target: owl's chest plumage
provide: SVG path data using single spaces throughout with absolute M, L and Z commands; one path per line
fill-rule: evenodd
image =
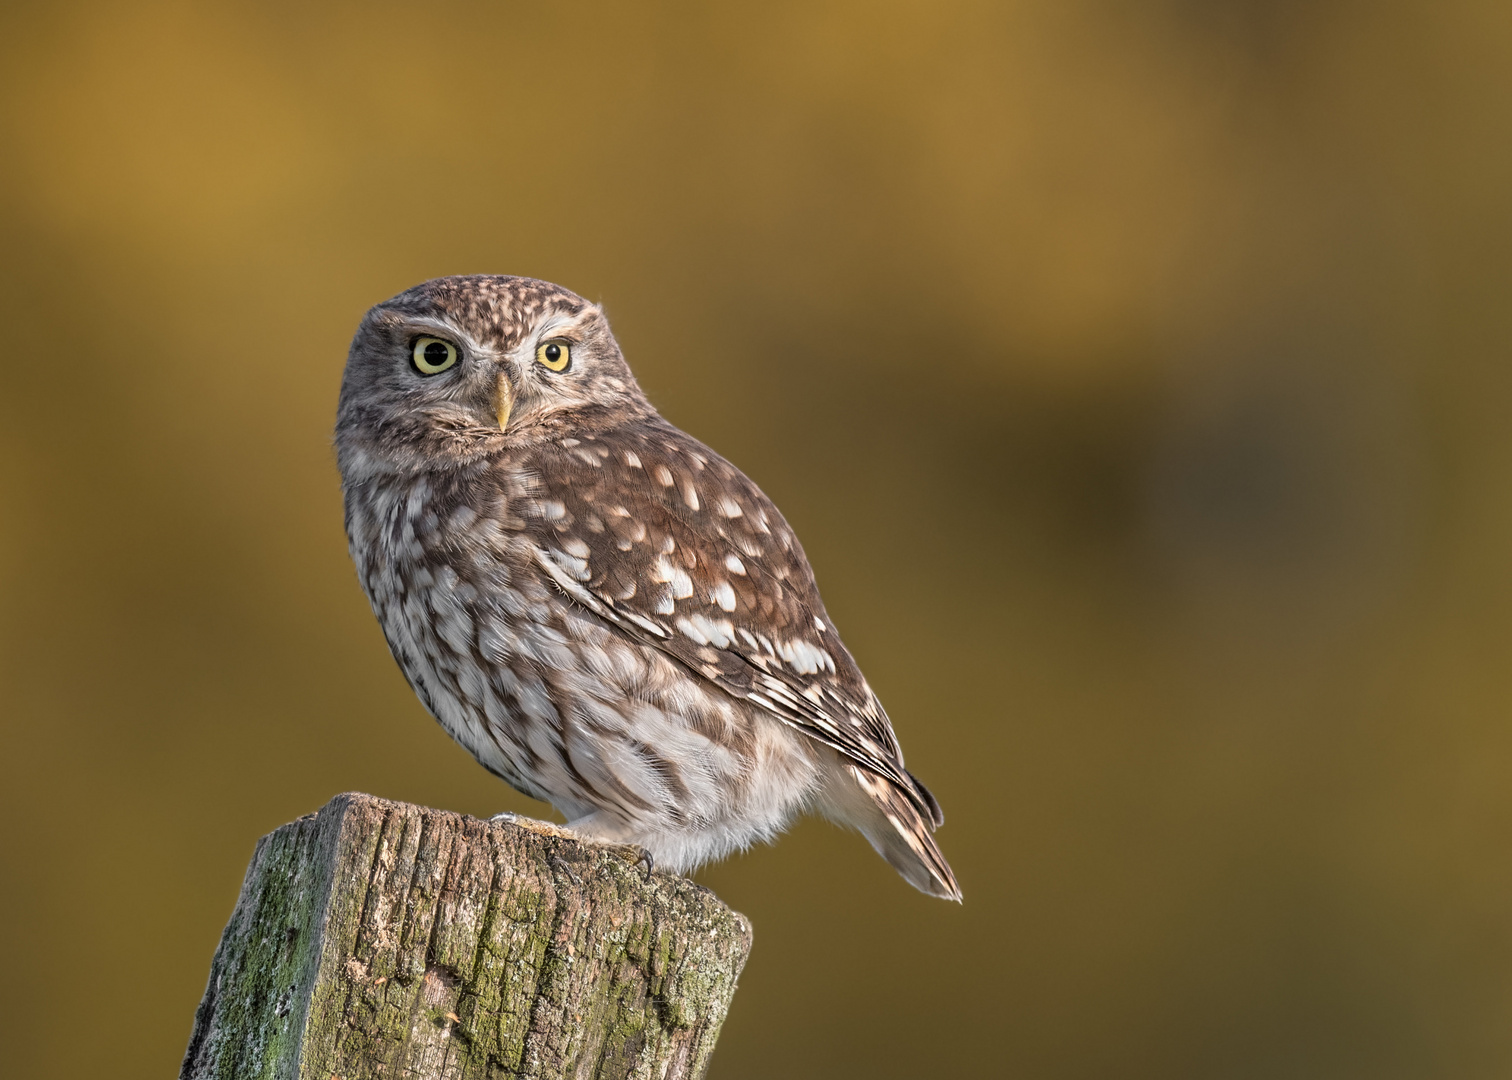
M 544 641 L 530 628 L 550 621 L 548 598 L 538 582 L 513 567 L 490 507 L 501 499 L 477 479 L 440 473 L 387 477 L 348 490 L 347 521 L 350 547 L 361 581 L 399 666 L 427 709 L 483 764 L 534 795 L 528 772 L 517 767 L 523 756 L 489 738 L 487 715 L 490 707 L 507 731 L 505 710 L 518 702 L 498 700 L 505 670 L 538 661 Z
M 543 551 L 553 550 L 540 531 L 560 499 L 538 470 L 497 462 L 472 469 L 386 477 L 347 488 L 348 537 L 360 578 L 399 666 L 429 711 L 481 763 L 521 791 L 554 804 L 573 820 L 606 813 L 643 836 L 648 828 L 682 838 L 657 854 L 671 865 L 708 856 L 703 850 L 680 860 L 678 844 L 738 847 L 777 831 L 817 782 L 812 744 L 695 673 L 653 645 L 636 639 L 565 594 L 557 571 L 543 565 Z

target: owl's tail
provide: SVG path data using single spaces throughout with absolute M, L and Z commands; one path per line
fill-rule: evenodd
M 951 869 L 931 834 L 944 820 L 935 797 L 910 774 L 906 774 L 916 790 L 906 794 L 894 782 L 847 761 L 824 794 L 826 816 L 860 831 L 877 851 L 914 887 L 929 895 L 962 902 L 962 895 Z

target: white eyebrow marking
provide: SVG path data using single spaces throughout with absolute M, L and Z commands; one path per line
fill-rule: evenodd
M 476 357 L 494 357 L 498 354 L 491 348 L 487 347 L 456 325 L 442 318 L 423 316 L 413 316 L 405 319 L 406 324 L 413 328 L 424 328 L 439 331 L 441 336 L 449 337 L 462 344 L 470 355 Z
M 575 314 L 557 312 L 537 326 L 532 334 L 517 351 L 522 355 L 533 355 L 536 347 L 539 343 L 557 334 L 561 330 L 582 322 L 593 308 L 589 307 Z

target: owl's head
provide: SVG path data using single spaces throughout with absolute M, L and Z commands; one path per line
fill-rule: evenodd
M 344 475 L 355 465 L 360 471 L 387 472 L 464 462 L 514 443 L 544 436 L 563 422 L 601 424 L 651 411 L 598 307 L 555 284 L 523 277 L 476 275 L 439 278 L 422 283 L 370 309 L 354 337 L 342 380 L 336 434 Z

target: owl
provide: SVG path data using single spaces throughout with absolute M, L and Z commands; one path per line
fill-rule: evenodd
M 423 705 L 483 766 L 521 792 L 553 805 L 580 836 L 641 846 L 657 864 L 682 873 L 778 834 L 796 815 L 811 810 L 859 831 L 908 882 L 929 895 L 960 900 L 956 879 L 931 834 L 944 821 L 937 800 L 907 769 L 890 721 L 829 618 L 799 540 L 770 500 L 735 466 L 661 417 L 640 389 L 599 307 L 552 283 L 511 276 L 455 276 L 428 281 L 370 309 L 357 330 L 342 378 L 336 432 L 350 553 L 393 655 Z

